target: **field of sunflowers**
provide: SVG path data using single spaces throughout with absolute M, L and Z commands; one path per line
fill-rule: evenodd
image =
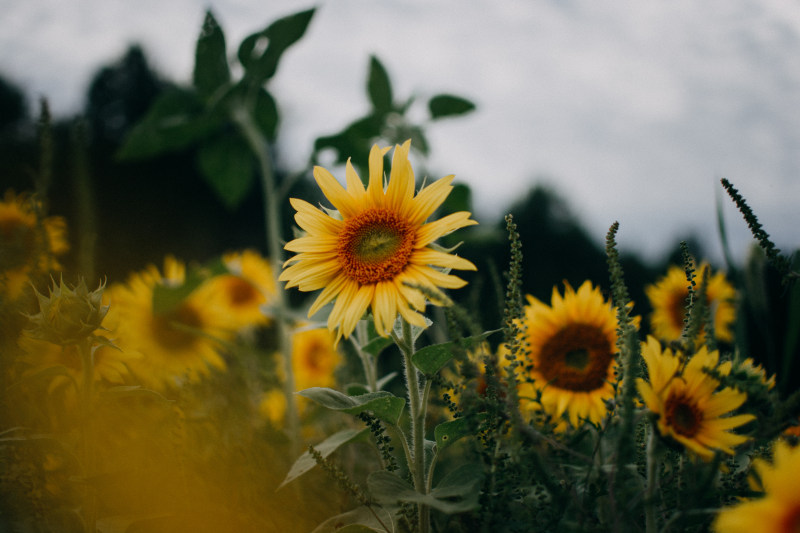
M 714 267 L 682 241 L 673 262 L 648 282 L 630 283 L 630 261 L 617 250 L 618 223 L 611 224 L 597 266 L 602 278 L 566 276 L 535 297 L 526 281 L 547 258 L 528 253 L 530 213 L 510 214 L 495 228 L 483 230 L 474 219 L 455 176 L 419 178 L 411 161 L 430 151 L 421 126 L 404 117 L 405 104 L 395 104 L 387 72 L 373 57 L 367 87 L 373 111 L 341 132 L 318 139 L 307 169 L 291 174 L 276 172 L 271 149 L 277 136 L 278 108 L 267 88 L 283 52 L 303 36 L 314 10 L 279 19 L 240 43 L 237 70 L 229 66 L 223 30 L 209 12 L 198 39 L 193 86 L 166 89 L 127 133 L 114 156 L 131 165 L 191 148 L 202 182 L 228 207 L 238 207 L 258 180 L 264 232 L 244 246 L 187 257 L 168 251 L 155 263 L 119 275 L 103 271 L 102 265 L 137 265 L 135 249 L 114 263 L 97 260 L 106 251 L 93 245 L 97 222 L 88 181 L 76 180 L 77 221 L 53 213 L 53 158 L 58 144 L 43 101 L 37 132 L 38 167 L 28 189 L 3 191 L 0 214 L 0 530 L 26 532 L 147 533 L 176 532 L 462 532 L 493 531 L 794 532 L 800 530 L 800 420 L 800 293 L 797 264 L 775 247 L 747 201 L 727 179 L 719 183 L 753 235 L 753 251 L 745 266 Z M 430 120 L 467 114 L 475 107 L 467 99 L 442 93 L 428 101 Z M 316 157 L 323 148 L 336 154 L 333 165 L 321 165 Z

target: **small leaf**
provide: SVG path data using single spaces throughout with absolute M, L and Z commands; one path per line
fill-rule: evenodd
M 372 412 L 377 417 L 392 424 L 397 423 L 405 405 L 405 400 L 385 391 L 380 391 L 354 396 L 348 396 L 338 391 L 329 388 L 313 387 L 297 393 L 311 399 L 328 409 L 345 412 L 354 416 L 366 411 Z
M 330 436 L 314 447 L 325 459 L 340 447 L 346 444 L 357 440 L 367 435 L 369 428 L 364 428 L 360 430 L 352 429 L 342 430 Z M 312 469 L 317 465 L 316 461 L 309 451 L 306 451 L 298 458 L 292 466 L 278 489 L 282 487 Z
M 412 363 L 420 370 L 427 375 L 433 375 L 446 365 L 453 355 L 453 351 L 457 345 L 466 350 L 471 349 L 483 342 L 491 335 L 501 330 L 490 330 L 474 336 L 464 338 L 458 341 L 458 345 L 455 341 L 426 346 L 412 355 Z
M 407 482 L 393 473 L 385 471 L 378 471 L 370 474 L 367 481 L 370 492 L 379 503 L 389 506 L 395 505 L 399 502 L 422 503 L 447 514 L 451 514 L 473 510 L 479 505 L 480 488 L 483 476 L 481 468 L 476 465 L 465 464 L 458 468 L 443 478 L 439 485 L 431 490 L 430 494 L 422 494 L 418 492 Z
M 376 385 L 377 390 L 382 390 L 385 385 L 398 375 L 398 372 L 395 371 L 388 374 L 377 380 Z
M 255 168 L 253 158 L 249 148 L 243 139 L 237 135 L 228 134 L 218 136 L 208 141 L 201 146 L 197 154 L 198 165 L 206 182 L 210 185 L 220 200 L 230 209 L 238 207 L 253 185 Z
M 393 344 L 392 338 L 388 337 L 377 337 L 369 341 L 365 346 L 361 347 L 362 351 L 366 352 L 376 357 L 381 353 L 384 349 Z
M 242 41 L 238 51 L 238 58 L 245 70 L 245 79 L 250 83 L 257 86 L 261 85 L 275 74 L 278 63 L 283 53 L 303 36 L 314 13 L 315 9 L 310 9 L 280 19 L 274 22 L 264 30 L 249 36 Z M 257 45 L 263 40 L 267 42 L 266 48 L 261 51 Z
M 470 417 L 463 417 L 441 423 L 435 427 L 434 432 L 435 441 L 438 449 L 442 450 L 449 446 L 461 438 L 467 436 L 473 435 L 476 427 L 474 418 Z
M 444 117 L 462 115 L 475 110 L 476 106 L 470 101 L 461 97 L 447 94 L 440 94 L 431 98 L 428 104 L 432 120 Z
M 218 90 L 230 82 L 230 73 L 228 64 L 224 34 L 211 12 L 207 10 L 201 33 L 196 44 L 195 63 L 193 77 L 194 86 L 202 99 L 209 102 Z
M 254 111 L 253 112 L 255 122 L 260 128 L 262 132 L 268 140 L 275 140 L 279 121 L 279 114 L 276 102 L 269 92 L 261 88 L 257 94 Z
M 384 114 L 391 111 L 393 98 L 390 80 L 387 72 L 381 63 L 375 56 L 371 56 L 367 87 L 368 94 L 373 107 L 378 114 Z

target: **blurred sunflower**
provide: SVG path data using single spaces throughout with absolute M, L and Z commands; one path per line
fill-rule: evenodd
M 197 289 L 199 293 L 218 293 L 206 295 L 221 304 L 220 314 L 230 318 L 230 326 L 234 329 L 257 325 L 264 325 L 270 323 L 265 308 L 275 294 L 275 282 L 272 269 L 268 261 L 252 249 L 243 251 L 225 254 L 222 259 L 228 273 L 213 276 Z
M 427 325 L 418 311 L 424 310 L 426 297 L 412 285 L 424 286 L 435 292 L 439 288 L 459 288 L 466 284 L 460 278 L 444 273 L 442 269 L 476 270 L 468 260 L 431 248 L 435 240 L 460 228 L 477 223 L 464 211 L 451 214 L 433 222 L 424 223 L 444 201 L 452 189 L 453 176 L 447 176 L 424 188 L 414 195 L 415 178 L 408 157 L 410 141 L 395 148 L 388 185 L 384 190 L 383 158 L 389 148 L 372 147 L 369 157 L 369 183 L 366 189 L 349 160 L 346 166 L 347 190 L 343 188 L 330 172 L 321 167 L 315 167 L 314 176 L 322 191 L 339 213 L 334 216 L 299 199 L 290 199 L 296 211 L 295 221 L 308 235 L 289 242 L 284 248 L 297 254 L 288 260 L 279 280 L 288 282 L 286 288 L 297 287 L 303 292 L 323 289 L 309 310 L 309 318 L 326 304 L 336 299 L 328 320 L 328 329 L 337 330 L 337 338 L 349 336 L 368 308 L 372 309 L 378 334 L 388 337 L 398 313 L 409 323 L 422 327 Z
M 655 283 L 644 288 L 653 310 L 650 318 L 650 322 L 653 333 L 657 338 L 668 342 L 680 339 L 683 332 L 688 293 L 688 283 L 684 269 L 671 265 L 666 275 Z M 733 341 L 732 325 L 735 319 L 735 289 L 726 279 L 724 273 L 718 272 L 709 277 L 706 293 L 708 303 L 712 312 L 714 332 L 717 339 L 727 342 Z M 707 265 L 703 263 L 697 271 L 702 272 Z
M 70 248 L 66 239 L 66 221 L 61 217 L 41 217 L 42 205 L 26 194 L 17 195 L 9 189 L 0 203 L 0 293 L 10 300 L 16 299 L 21 293 L 31 275 L 41 274 L 62 269 L 56 257 L 65 253 Z
M 292 335 L 292 364 L 296 389 L 301 390 L 312 387 L 332 387 L 335 383 L 335 377 L 334 372 L 341 362 L 341 357 L 335 346 L 335 339 L 331 332 L 325 329 L 315 328 L 317 329 L 301 329 Z
M 748 395 L 730 387 L 717 391 L 720 383 L 708 374 L 706 369 L 717 369 L 718 351 L 709 352 L 705 346 L 692 356 L 681 371 L 681 356 L 669 349 L 662 350 L 659 340 L 649 335 L 647 341 L 642 344 L 642 354 L 648 368 L 649 382 L 639 378 L 636 386 L 648 409 L 658 416 L 657 425 L 660 434 L 676 441 L 706 461 L 712 459 L 716 449 L 734 455 L 734 447 L 747 441 L 750 437 L 734 434 L 729 431 L 756 419 L 752 414 L 728 415 L 746 401 Z
M 220 353 L 220 341 L 232 338 L 232 331 L 228 328 L 229 320 L 221 314 L 224 304 L 219 301 L 220 293 L 194 290 L 160 310 L 154 294 L 158 286 L 177 289 L 183 286 L 185 279 L 185 264 L 171 257 L 166 257 L 163 276 L 153 264 L 141 272 L 131 275 L 126 284 L 112 285 L 109 290 L 111 309 L 117 308 L 118 325 L 114 342 L 124 351 L 142 355 L 129 363 L 131 370 L 144 385 L 156 389 L 163 389 L 177 384 L 184 380 L 195 381 L 208 374 L 211 368 L 224 371 L 226 364 Z
M 523 368 L 529 368 L 529 381 L 519 388 L 524 407 L 536 410 L 536 403 L 529 400 L 541 393 L 541 406 L 557 423 L 564 415 L 575 428 L 587 420 L 598 425 L 607 413 L 605 401 L 614 398 L 614 388 L 617 316 L 610 303 L 603 298 L 600 290 L 586 280 L 576 291 L 566 282 L 563 298 L 554 287 L 550 306 L 529 295 L 524 318 L 524 343 L 526 350 Z
M 756 531 L 763 533 L 794 533 L 800 530 L 800 493 L 797 489 L 797 475 L 800 470 L 800 447 L 791 448 L 788 444 L 782 441 L 776 441 L 773 451 L 773 461 L 772 465 L 761 459 L 757 459 L 752 463 L 760 482 L 754 483 L 765 492 L 762 498 L 748 500 L 722 510 L 715 519 L 712 528 L 716 533 L 750 533 Z

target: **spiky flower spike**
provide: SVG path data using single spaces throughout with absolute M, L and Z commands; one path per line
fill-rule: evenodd
M 314 174 L 317 183 L 339 214 L 334 216 L 300 199 L 290 199 L 296 211 L 295 220 L 307 235 L 289 242 L 284 248 L 298 254 L 288 260 L 279 280 L 288 282 L 286 288 L 297 287 L 302 291 L 323 290 L 309 310 L 310 317 L 335 298 L 328 320 L 328 329 L 337 330 L 337 338 L 349 336 L 368 308 L 372 309 L 378 334 L 388 337 L 398 313 L 409 323 L 425 328 L 425 320 L 419 313 L 426 305 L 425 295 L 416 286 L 434 291 L 438 288 L 460 288 L 466 283 L 458 277 L 444 273 L 442 269 L 475 270 L 475 266 L 468 260 L 431 248 L 435 240 L 460 228 L 475 224 L 469 212 L 457 212 L 431 222 L 425 222 L 445 200 L 452 189 L 453 175 L 438 180 L 414 194 L 414 174 L 408 158 L 410 140 L 395 148 L 388 184 L 384 190 L 383 159 L 389 148 L 372 147 L 369 157 L 369 182 L 366 189 L 349 160 L 346 166 L 347 189 L 343 188 L 330 172 L 321 167 L 315 167 Z
M 34 338 L 65 346 L 77 343 L 85 339 L 99 328 L 110 307 L 102 305 L 102 297 L 105 286 L 103 281 L 95 291 L 89 291 L 83 278 L 75 287 L 69 287 L 61 278 L 57 284 L 53 279 L 53 287 L 49 291 L 49 296 L 45 296 L 34 289 L 39 302 L 40 309 L 39 313 L 29 316 L 31 326 L 26 332 Z

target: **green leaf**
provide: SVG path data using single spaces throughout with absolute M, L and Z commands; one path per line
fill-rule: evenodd
M 366 436 L 369 430 L 367 427 L 360 430 L 352 429 L 342 430 L 330 436 L 314 447 L 325 459 L 340 447 L 346 444 L 357 440 Z M 282 487 L 312 469 L 317 465 L 316 461 L 309 451 L 306 451 L 298 458 L 292 466 L 278 489 Z
M 471 190 L 469 186 L 463 183 L 453 184 L 453 188 L 441 207 L 443 213 L 452 213 L 462 211 L 473 211 L 472 206 L 472 199 Z
M 224 34 L 211 12 L 207 10 L 202 29 L 196 45 L 193 79 L 194 86 L 202 99 L 207 102 L 212 100 L 216 92 L 230 82 L 230 73 L 228 64 Z
M 268 140 L 275 140 L 279 121 L 279 114 L 276 102 L 269 92 L 261 88 L 257 94 L 254 111 L 253 110 L 254 120 Z
M 446 365 L 453 356 L 453 350 L 458 346 L 466 350 L 472 349 L 482 343 L 491 335 L 499 331 L 499 329 L 484 332 L 478 335 L 464 338 L 458 341 L 451 341 L 444 343 L 426 346 L 422 348 L 412 355 L 412 363 L 421 371 L 427 375 L 433 375 Z
M 237 54 L 240 62 L 245 69 L 245 77 L 249 83 L 260 86 L 275 74 L 278 63 L 283 53 L 303 36 L 315 11 L 313 8 L 280 19 L 274 22 L 262 31 L 249 36 L 242 41 Z M 266 41 L 266 47 L 258 46 Z
M 197 162 L 204 178 L 217 195 L 230 210 L 236 208 L 246 196 L 252 186 L 255 169 L 253 157 L 248 146 L 240 136 L 231 134 L 214 137 L 202 145 L 197 154 Z
M 364 346 L 360 349 L 365 352 L 377 357 L 384 349 L 393 344 L 392 338 L 388 337 L 376 337 L 370 341 Z
M 464 464 L 443 478 L 439 485 L 426 494 L 419 493 L 407 482 L 393 473 L 385 471 L 378 471 L 370 474 L 367 481 L 368 487 L 370 492 L 377 502 L 388 506 L 395 505 L 399 502 L 422 503 L 447 514 L 471 511 L 477 508 L 483 474 L 479 465 Z
M 368 94 L 373 107 L 378 114 L 384 114 L 391 111 L 393 99 L 390 80 L 387 72 L 382 64 L 375 56 L 371 56 L 367 87 Z
M 117 154 L 118 158 L 125 160 L 145 158 L 185 148 L 206 137 L 221 125 L 217 117 L 205 114 L 203 105 L 194 91 L 175 88 L 166 91 L 156 100 L 145 117 L 130 130 L 123 145 Z
M 377 390 L 381 390 L 384 386 L 398 375 L 398 372 L 395 371 L 388 374 L 377 380 L 376 385 Z
M 434 432 L 435 441 L 438 449 L 441 451 L 463 437 L 473 435 L 476 426 L 474 417 L 462 417 L 453 420 L 441 423 L 435 427 Z M 484 418 L 484 415 L 478 414 L 479 417 Z
M 394 518 L 390 512 L 378 506 L 374 505 L 370 507 L 362 506 L 347 512 L 331 517 L 315 528 L 312 533 L 339 533 L 346 532 L 355 533 L 361 531 L 368 532 L 377 531 L 382 533 L 386 533 L 385 527 L 393 528 L 389 531 L 396 531 L 393 526 Z M 352 527 L 361 529 L 347 529 Z M 380 517 L 380 521 L 376 517 Z
M 317 403 L 331 410 L 340 411 L 353 415 L 357 415 L 366 411 L 372 412 L 377 417 L 392 424 L 397 423 L 405 405 L 405 400 L 385 391 L 380 391 L 354 396 L 348 396 L 338 391 L 329 388 L 313 387 L 296 393 L 313 400 Z
M 476 106 L 470 101 L 461 97 L 447 94 L 441 94 L 433 97 L 429 100 L 428 105 L 432 119 L 436 119 L 444 117 L 455 116 L 468 113 L 476 109 Z

